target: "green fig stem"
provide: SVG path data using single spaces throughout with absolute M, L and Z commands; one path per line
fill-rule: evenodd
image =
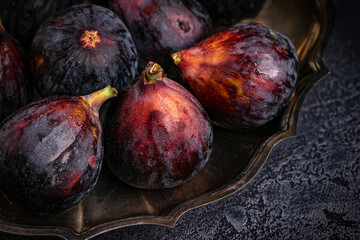
M 100 108 L 104 102 L 110 98 L 115 97 L 116 97 L 118 93 L 116 89 L 111 87 L 112 86 L 108 85 L 104 88 L 99 90 L 92 93 L 88 95 L 83 96 L 79 97 L 86 102 L 92 109 L 94 113 L 97 117 L 99 116 L 99 112 Z
M 165 74 L 163 69 L 159 64 L 150 61 L 146 66 L 144 71 L 143 74 L 143 80 L 145 85 L 154 83 L 156 81 L 162 81 L 162 80 L 165 76 Z
M 178 51 L 178 52 L 171 54 L 171 56 L 173 60 L 175 65 L 181 64 L 180 63 L 182 60 L 182 55 L 181 51 Z

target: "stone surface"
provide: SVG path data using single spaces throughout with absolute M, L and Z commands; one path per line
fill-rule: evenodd
M 326 65 L 332 70 L 332 74 L 320 81 L 312 90 L 303 104 L 299 118 L 296 137 L 281 142 L 274 148 L 264 166 L 258 174 L 250 183 L 233 195 L 209 205 L 189 211 L 180 218 L 174 228 L 150 225 L 134 226 L 115 230 L 93 238 L 95 240 L 130 239 L 144 240 L 153 239 L 237 239 L 360 239 L 360 96 L 360 49 L 358 41 L 360 34 L 359 1 L 343 1 L 337 0 L 337 21 L 324 55 Z M 0 232 L 0 239 L 14 240 L 19 239 L 31 240 L 46 239 L 60 239 L 45 237 L 24 237 Z

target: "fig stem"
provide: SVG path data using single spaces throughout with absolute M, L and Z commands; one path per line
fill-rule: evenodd
M 99 116 L 99 112 L 100 108 L 105 101 L 110 98 L 115 97 L 116 97 L 118 93 L 116 89 L 111 87 L 112 86 L 108 85 L 104 88 L 99 90 L 92 93 L 88 95 L 83 96 L 79 97 L 86 102 L 92 109 L 94 113 L 97 117 Z
M 180 63 L 182 60 L 182 55 L 181 51 L 178 51 L 178 52 L 171 54 L 171 56 L 173 60 L 175 65 L 181 64 Z
M 154 83 L 156 81 L 161 81 L 165 76 L 163 68 L 158 64 L 150 61 L 146 66 L 144 72 L 143 76 L 143 80 L 145 85 Z

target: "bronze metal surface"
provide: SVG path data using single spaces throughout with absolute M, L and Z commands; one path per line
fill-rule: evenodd
M 176 188 L 157 190 L 142 190 L 131 187 L 117 180 L 104 163 L 98 183 L 90 196 L 72 209 L 57 215 L 37 215 L 29 212 L 11 201 L 4 196 L 0 195 L 0 230 L 12 233 L 26 235 L 53 235 L 60 236 L 66 239 L 87 239 L 104 232 L 130 225 L 143 224 L 155 224 L 169 226 L 173 226 L 181 215 L 191 209 L 202 206 L 225 197 L 237 191 L 246 185 L 259 171 L 265 162 L 272 148 L 281 140 L 295 136 L 297 119 L 302 104 L 306 96 L 313 86 L 329 72 L 322 60 L 322 53 L 334 22 L 334 7 L 332 1 L 320 0 L 268 0 L 255 18 L 242 20 L 260 22 L 273 27 L 288 36 L 293 42 L 298 51 L 300 64 L 299 80 L 296 86 L 295 93 L 287 107 L 279 117 L 257 130 L 245 133 L 238 133 L 214 127 L 214 147 L 210 160 L 204 169 L 190 181 Z

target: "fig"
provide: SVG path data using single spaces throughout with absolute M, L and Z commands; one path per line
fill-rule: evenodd
M 109 0 L 109 7 L 122 18 L 131 33 L 136 45 L 139 55 L 139 68 L 141 73 L 148 61 L 152 61 L 156 60 L 159 64 L 165 68 L 172 65 L 171 62 L 170 54 L 181 49 L 189 47 L 206 37 L 209 33 L 211 26 L 210 18 L 207 12 L 203 6 L 195 0 L 143 0 L 139 1 L 117 0 Z
M 99 108 L 105 100 L 116 95 L 116 90 L 108 86 L 103 89 L 82 97 L 66 96 L 49 97 L 30 104 L 15 112 L 8 120 L 3 122 L 0 127 L 0 189 L 11 200 L 34 212 L 51 214 L 66 210 L 78 203 L 90 193 L 97 181 L 102 164 L 103 149 L 102 130 L 98 114 Z
M 53 15 L 60 10 L 75 4 L 85 3 L 85 0 L 67 0 L 55 1 L 33 0 L 0 0 L 0 16 L 2 17 L 3 21 L 5 27 L 11 35 L 21 43 L 25 47 L 27 54 L 31 47 L 31 43 L 34 37 L 36 32 L 42 23 L 49 17 Z
M 104 132 L 105 150 L 105 161 L 109 167 L 118 178 L 129 185 L 140 188 L 149 189 L 169 188 L 180 185 L 190 179 L 204 167 L 209 158 L 212 148 L 213 137 L 212 126 L 206 112 L 197 100 L 183 86 L 164 76 L 164 72 L 158 63 L 149 62 L 139 79 L 129 87 L 129 89 L 110 105 Z
M 22 47 L 11 35 L 6 32 L 4 28 L 0 18 L 0 121 L 6 117 L 19 108 L 27 104 L 31 97 L 31 89 L 28 83 L 27 76 L 27 72 L 25 69 L 25 59 Z
M 133 80 L 137 66 L 137 55 L 134 43 L 129 32 L 124 24 L 118 16 L 108 9 L 100 6 L 89 4 L 82 4 L 73 6 L 59 12 L 42 24 L 33 41 L 31 53 L 31 68 L 34 79 L 34 83 L 41 96 L 67 95 L 74 96 L 85 95 L 104 87 L 110 84 L 118 90 L 124 87 Z
M 183 80 L 192 93 L 196 96 L 209 114 L 215 125 L 230 129 L 249 130 L 263 125 L 275 118 L 291 98 L 298 76 L 298 57 L 294 46 L 289 38 L 273 28 L 257 23 L 241 23 L 231 28 L 215 34 L 192 47 L 172 54 L 174 62 L 178 67 Z

